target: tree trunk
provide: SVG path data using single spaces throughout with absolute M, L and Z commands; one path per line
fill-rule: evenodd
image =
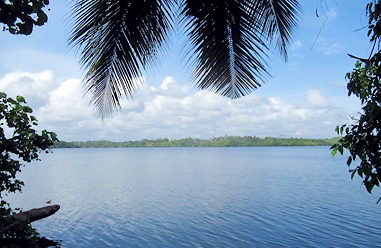
M 53 206 L 48 206 L 40 208 L 36 208 L 16 214 L 12 216 L 14 220 L 10 225 L 0 229 L 0 233 L 6 232 L 20 225 L 30 223 L 50 216 L 57 212 L 60 208 L 60 206 L 58 205 L 51 205 Z

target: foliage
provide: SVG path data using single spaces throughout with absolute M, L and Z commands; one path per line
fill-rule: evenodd
M 119 106 L 122 95 L 131 97 L 138 87 L 143 70 L 157 65 L 154 60 L 167 40 L 174 27 L 179 27 L 179 31 L 187 35 L 189 43 L 184 46 L 186 51 L 185 56 L 189 66 L 193 68 L 193 74 L 198 88 L 212 91 L 231 98 L 237 98 L 248 94 L 261 85 L 269 75 L 267 68 L 267 54 L 271 47 L 276 48 L 285 59 L 287 58 L 287 48 L 291 40 L 291 35 L 297 23 L 297 17 L 300 8 L 298 0 L 261 0 L 257 1 L 243 0 L 145 0 L 117 0 L 113 1 L 95 0 L 77 0 L 72 8 L 73 26 L 69 42 L 81 50 L 81 63 L 88 70 L 85 79 L 87 91 L 92 94 L 92 100 L 100 114 L 104 115 Z
M 6 31 L 6 30 L 12 34 L 22 34 L 27 35 L 31 34 L 33 30 L 33 26 L 42 26 L 47 22 L 48 18 L 44 10 L 45 7 L 49 4 L 49 0 L 0 0 L 0 23 L 4 24 L 3 30 Z
M 38 160 L 38 153 L 42 151 L 48 152 L 51 145 L 58 140 L 55 133 L 44 130 L 40 134 L 34 129 L 38 124 L 37 119 L 31 115 L 32 109 L 26 105 L 25 99 L 21 96 L 17 96 L 16 99 L 9 98 L 5 93 L 0 92 L 0 229 L 8 224 L 13 221 L 11 215 L 15 213 L 4 199 L 6 195 L 20 191 L 24 183 L 16 178 L 16 174 L 21 171 L 22 162 L 30 162 L 34 160 Z M 15 229 L 11 232 L 4 233 L 0 233 L 0 238 L 9 238 L 28 237 L 36 233 L 30 227 L 26 229 L 24 228 Z
M 245 147 L 268 146 L 331 146 L 338 139 L 312 139 L 290 138 L 273 138 L 271 137 L 261 138 L 253 136 L 226 136 L 222 137 L 218 137 L 210 139 L 194 139 L 190 138 L 178 139 L 170 139 L 166 138 L 153 140 L 145 139 L 137 141 L 131 141 L 117 142 L 107 141 L 65 142 L 61 142 L 55 143 L 54 148 L 101 148 L 124 147 Z
M 22 165 L 20 161 L 29 162 L 33 160 L 38 160 L 38 152 L 43 151 L 47 152 L 48 147 L 58 140 L 55 133 L 44 130 L 40 135 L 34 129 L 37 124 L 37 119 L 31 115 L 32 109 L 26 105 L 25 99 L 18 95 L 16 99 L 8 98 L 5 93 L 0 92 L 0 230 L 14 221 L 12 215 L 21 209 L 13 210 L 3 197 L 9 193 L 13 193 L 21 190 L 24 183 L 16 178 L 16 174 L 20 171 Z M 49 0 L 0 0 L 0 25 L 2 25 L 3 31 L 7 31 L 12 34 L 19 34 L 28 35 L 32 33 L 34 26 L 42 26 L 47 22 L 48 18 L 45 12 L 44 8 L 49 4 Z M 24 225 L 20 225 L 7 232 L 0 232 L 0 247 L 45 247 L 44 243 L 46 239 L 40 237 L 38 233 L 33 229 L 29 223 L 24 223 Z
M 368 59 L 361 59 L 356 64 L 354 70 L 346 75 L 348 82 L 347 86 L 348 90 L 348 95 L 354 95 L 360 99 L 362 104 L 362 111 L 358 119 L 355 120 L 355 124 L 349 125 L 345 125 L 336 128 L 337 133 L 344 135 L 336 144 L 331 147 L 333 156 L 339 151 L 342 155 L 345 149 L 349 150 L 350 155 L 346 163 L 350 167 L 356 159 L 359 159 L 360 164 L 350 170 L 352 179 L 357 174 L 361 177 L 368 192 L 371 193 L 374 186 L 379 186 L 381 179 L 381 82 L 381 54 L 380 47 L 381 25 L 381 0 L 371 2 L 367 6 L 367 12 L 369 17 L 368 36 L 373 45 L 373 49 Z

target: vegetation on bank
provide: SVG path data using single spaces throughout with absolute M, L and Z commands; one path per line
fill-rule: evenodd
M 12 208 L 4 197 L 12 193 L 21 192 L 25 183 L 17 178 L 22 167 L 35 160 L 39 160 L 39 153 L 44 152 L 49 152 L 49 148 L 54 142 L 58 142 L 57 135 L 53 132 L 43 130 L 40 132 L 36 131 L 38 124 L 38 120 L 32 114 L 32 109 L 26 103 L 24 97 L 18 96 L 14 99 L 9 97 L 4 93 L 0 91 L 0 247 L 36 247 L 42 239 L 30 224 L 30 219 L 25 216 L 16 220 L 17 213 L 21 210 L 18 208 Z
M 331 147 L 333 156 L 338 152 L 343 154 L 344 150 L 348 150 L 350 155 L 348 156 L 347 163 L 352 178 L 357 174 L 362 180 L 364 185 L 369 193 L 372 193 L 373 188 L 381 185 L 381 45 L 381 0 L 373 0 L 367 4 L 366 12 L 369 19 L 368 24 L 368 37 L 372 48 L 370 54 L 367 54 L 365 58 L 360 58 L 350 54 L 350 57 L 357 59 L 354 69 L 346 75 L 347 81 L 348 96 L 353 95 L 360 99 L 362 106 L 361 110 L 357 116 L 353 116 L 354 123 L 339 126 L 335 129 L 338 134 L 343 136 L 336 144 Z M 381 196 L 378 201 L 381 202 Z
M 337 142 L 338 138 L 322 139 L 285 138 L 277 138 L 271 137 L 261 138 L 254 136 L 225 136 L 223 137 L 217 137 L 209 139 L 195 139 L 191 138 L 177 139 L 172 139 L 166 138 L 150 140 L 149 139 L 145 139 L 137 141 L 130 141 L 116 142 L 103 140 L 99 141 L 83 141 L 65 142 L 61 141 L 56 143 L 53 147 L 56 148 L 106 148 L 129 147 L 246 147 L 269 146 L 330 146 Z

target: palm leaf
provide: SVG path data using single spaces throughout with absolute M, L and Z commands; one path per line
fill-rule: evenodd
M 168 0 L 79 0 L 72 6 L 74 23 L 69 40 L 69 43 L 81 49 L 81 64 L 88 70 L 84 80 L 87 92 L 92 94 L 92 101 L 101 116 L 108 115 L 115 107 L 120 107 L 120 100 L 123 94 L 130 98 L 137 89 L 142 72 L 153 60 L 163 42 L 166 38 L 171 27 L 171 9 L 173 5 L 172 1 Z
M 180 19 L 187 34 L 191 45 L 187 55 L 190 65 L 194 67 L 194 74 L 197 86 L 202 89 L 207 89 L 231 98 L 237 98 L 248 94 L 261 85 L 269 75 L 268 71 L 267 54 L 273 43 L 282 55 L 287 59 L 287 47 L 291 38 L 292 31 L 296 24 L 299 5 L 297 0 L 180 0 L 78 0 L 73 7 L 73 13 L 74 24 L 69 42 L 81 50 L 81 62 L 87 71 L 85 82 L 87 92 L 92 94 L 92 99 L 99 113 L 104 116 L 116 107 L 120 107 L 120 100 L 123 94 L 130 98 L 136 90 L 143 70 L 151 65 L 167 37 L 172 25 L 174 13 L 180 13 Z M 174 10 L 173 6 L 179 6 L 178 10 Z
M 286 52 L 292 31 L 296 24 L 296 15 L 300 7 L 296 0 L 262 0 L 258 1 L 238 0 L 183 0 L 182 5 L 182 19 L 183 26 L 188 34 L 189 40 L 193 45 L 187 52 L 188 59 L 191 61 L 190 65 L 195 67 L 194 74 L 196 82 L 198 88 L 205 89 L 221 94 L 230 98 L 237 98 L 248 94 L 261 85 L 269 75 L 267 68 L 267 53 L 271 44 L 275 40 L 282 55 L 287 56 Z
M 271 44 L 274 40 L 276 42 L 276 46 L 279 50 L 282 56 L 287 60 L 287 48 L 291 40 L 292 36 L 292 30 L 296 27 L 297 23 L 297 15 L 300 10 L 299 4 L 297 0 L 260 0 L 257 7 L 258 10 L 255 16 L 260 27 L 262 27 L 262 33 Z

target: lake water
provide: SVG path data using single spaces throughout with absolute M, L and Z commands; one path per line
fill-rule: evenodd
M 345 157 L 330 157 L 329 147 L 255 147 L 251 148 L 142 148 L 116 149 L 57 149 L 51 154 L 43 154 L 41 162 L 25 167 L 21 175 L 26 184 L 23 193 L 12 197 L 13 207 L 20 206 L 26 209 L 44 206 L 46 201 L 51 199 L 53 204 L 60 204 L 61 208 L 55 215 L 34 223 L 34 227 L 44 236 L 57 240 L 62 240 L 62 247 L 219 247 L 223 248 L 232 247 L 381 247 L 381 204 L 376 205 L 380 192 L 369 195 L 358 180 L 350 180 Z

